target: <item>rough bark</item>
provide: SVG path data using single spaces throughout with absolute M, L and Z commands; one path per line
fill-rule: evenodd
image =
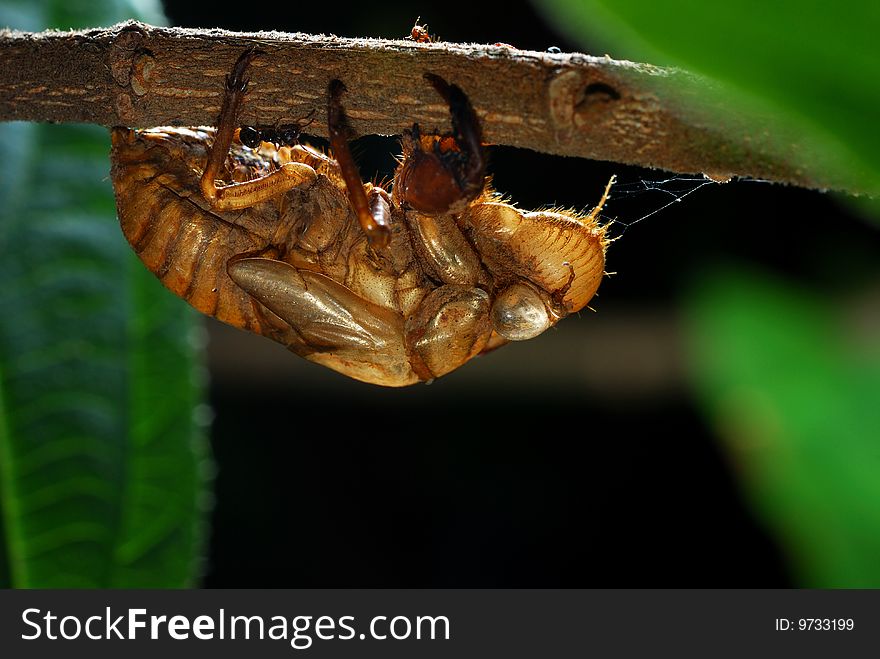
M 29 33 L 0 30 L 0 119 L 56 122 L 85 122 L 107 126 L 212 125 L 218 113 L 226 75 L 240 52 L 253 45 L 265 53 L 252 63 L 250 89 L 241 116 L 242 124 L 268 124 L 315 115 L 307 132 L 326 136 L 326 92 L 330 79 L 341 78 L 349 90 L 344 101 L 354 129 L 361 134 L 398 134 L 416 122 L 426 129 L 448 130 L 448 109 L 421 76 L 429 70 L 461 86 L 469 95 L 483 123 L 485 137 L 491 143 L 516 146 L 553 154 L 592 158 L 686 173 L 705 173 L 715 178 L 746 176 L 816 188 L 847 188 L 846 182 L 803 166 L 812 159 L 801 139 L 752 118 L 739 117 L 706 98 L 715 98 L 706 82 L 682 71 L 580 54 L 554 54 L 520 50 L 507 46 L 357 39 L 270 32 L 251 33 L 154 27 L 129 21 L 109 28 L 72 32 Z

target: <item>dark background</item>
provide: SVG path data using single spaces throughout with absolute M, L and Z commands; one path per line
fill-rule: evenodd
M 594 307 L 535 340 L 502 348 L 429 385 L 391 391 L 359 383 L 301 360 L 267 340 L 209 323 L 210 397 L 213 410 L 212 443 L 216 461 L 216 497 L 204 584 L 215 587 L 387 587 L 788 586 L 793 578 L 770 533 L 752 517 L 736 484 L 736 473 L 691 397 L 679 306 L 682 294 L 710 263 L 742 262 L 806 281 L 822 276 L 824 285 L 845 287 L 814 256 L 878 238 L 826 195 L 752 181 L 703 187 L 681 202 L 629 227 L 609 250 L 608 269 L 617 273 L 604 281 Z M 418 14 L 443 41 L 505 42 L 524 49 L 588 50 L 556 34 L 528 4 L 506 3 L 503 12 L 465 2 L 341 6 L 333 2 L 237 5 L 231 8 L 205 2 L 165 2 L 171 25 L 399 38 L 407 34 Z M 622 181 L 606 213 L 619 221 L 615 233 L 672 199 L 663 193 L 635 194 L 643 181 L 662 181 L 668 174 L 499 147 L 491 150 L 490 169 L 497 187 L 526 209 L 553 204 L 581 208 L 593 206 L 612 172 Z M 356 149 L 365 178 L 390 174 L 398 147 L 394 137 L 361 139 Z M 828 225 L 835 226 L 835 247 L 825 246 Z M 681 192 L 697 185 L 680 182 Z

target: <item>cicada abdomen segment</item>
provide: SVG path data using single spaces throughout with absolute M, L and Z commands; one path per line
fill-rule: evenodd
M 146 267 L 156 275 L 169 290 L 186 300 L 199 311 L 234 326 L 269 336 L 285 331 L 285 327 L 273 322 L 257 309 L 251 297 L 232 282 L 226 272 L 227 263 L 234 254 L 265 253 L 277 228 L 277 210 L 252 208 L 245 212 L 219 212 L 212 210 L 199 191 L 199 180 L 213 136 L 212 130 L 174 128 L 139 131 L 117 128 L 112 131 L 111 175 L 116 193 L 118 214 L 123 233 Z M 253 164 L 234 162 L 229 166 L 239 169 L 243 166 L 262 167 L 256 159 Z

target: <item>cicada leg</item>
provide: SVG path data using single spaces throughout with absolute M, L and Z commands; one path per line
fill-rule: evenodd
M 386 247 L 391 239 L 390 220 L 390 210 L 386 206 L 369 203 L 354 160 L 348 145 L 349 131 L 345 114 L 341 101 L 341 96 L 346 90 L 345 86 L 340 80 L 332 80 L 328 92 L 328 130 L 331 147 L 347 189 L 350 202 L 355 210 L 359 221 L 371 245 L 379 249 Z
M 597 205 L 596 205 L 585 219 L 585 221 L 596 222 L 598 219 L 600 213 L 604 207 L 610 196 L 610 191 L 616 180 L 616 175 L 612 175 L 605 188 L 602 196 Z
M 426 296 L 413 315 L 407 318 L 405 326 L 408 355 L 413 371 L 425 382 L 451 372 L 485 349 L 492 332 L 490 317 L 491 297 L 481 288 L 449 284 L 438 287 Z
M 245 74 L 250 63 L 260 52 L 254 49 L 248 49 L 238 59 L 226 80 L 224 97 L 217 123 L 215 139 L 209 153 L 208 161 L 200 181 L 201 193 L 215 209 L 222 211 L 245 209 L 282 194 L 303 184 L 311 184 L 316 178 L 315 171 L 307 165 L 295 162 L 285 163 L 277 170 L 259 178 L 244 182 L 217 186 L 217 177 L 222 168 L 230 148 L 237 124 L 238 113 L 249 83 Z
M 473 199 L 485 188 L 486 157 L 482 144 L 482 130 L 477 116 L 466 94 L 456 85 L 447 83 L 441 76 L 425 72 L 424 77 L 444 99 L 449 107 L 455 141 L 465 156 L 465 164 L 458 173 L 462 194 L 468 199 Z

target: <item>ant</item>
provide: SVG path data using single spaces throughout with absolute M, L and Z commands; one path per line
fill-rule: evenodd
M 420 24 L 420 17 L 416 19 L 409 36 L 405 37 L 406 40 L 410 40 L 419 43 L 433 43 L 436 39 L 430 35 L 427 24 Z
M 286 124 L 277 124 L 271 127 L 262 127 L 246 125 L 239 127 L 239 140 L 245 146 L 252 149 L 257 149 L 262 142 L 270 143 L 277 147 L 284 146 L 293 146 L 299 143 L 303 130 L 313 122 L 314 110 L 297 122 Z M 305 119 L 309 119 L 304 124 Z

